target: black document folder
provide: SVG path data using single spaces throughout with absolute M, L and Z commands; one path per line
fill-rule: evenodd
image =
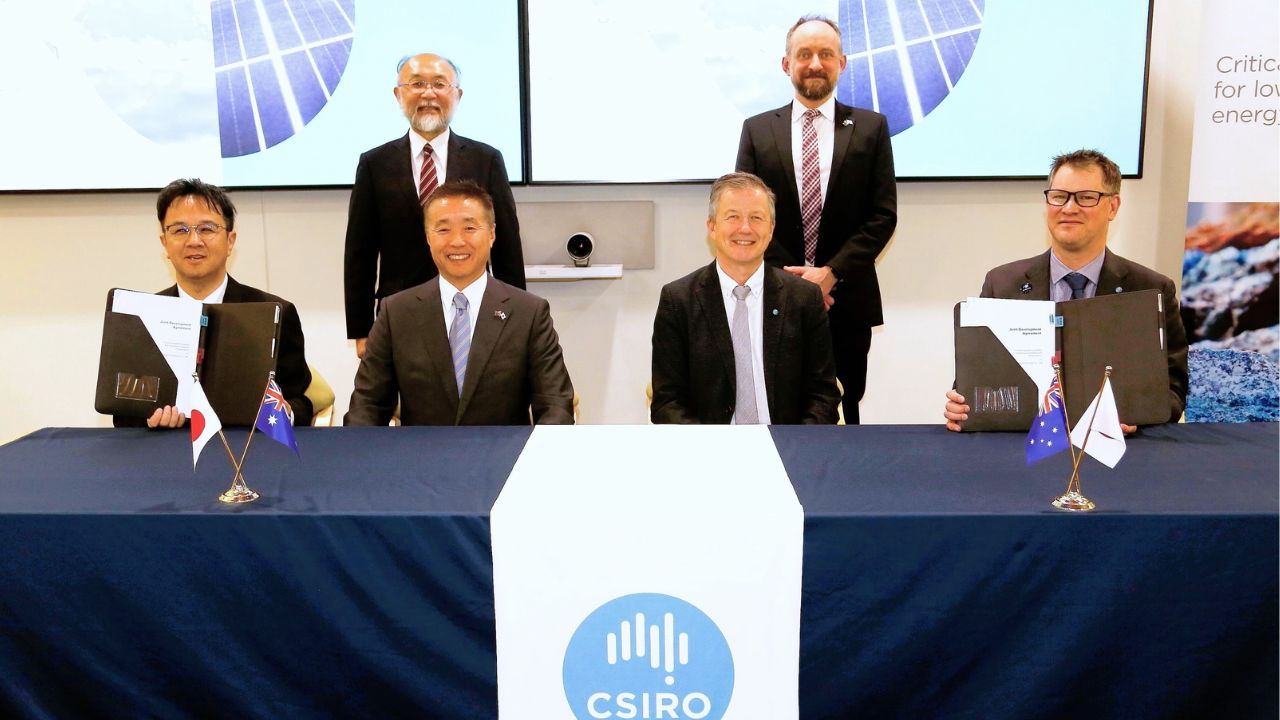
M 212 406 L 224 425 L 248 426 L 254 423 L 261 404 L 269 373 L 275 369 L 279 343 L 281 310 L 280 304 L 271 302 L 206 305 L 205 310 L 209 318 L 202 345 L 203 355 L 200 372 L 201 382 Z
M 1058 346 L 1061 353 L 1068 414 L 1073 426 L 1101 388 L 1106 365 L 1112 367 L 1111 383 L 1121 421 L 1130 426 L 1163 423 L 1169 420 L 1171 409 L 1164 317 L 1166 312 L 1179 312 L 1178 308 L 1163 308 L 1163 298 L 1159 290 L 1146 290 L 1058 303 L 1058 312 L 1064 318 Z
M 274 370 L 278 352 L 281 310 L 278 303 L 232 303 L 204 305 L 207 323 L 201 332 L 197 369 L 205 393 L 224 426 L 250 426 L 255 420 L 270 371 Z M 108 294 L 94 407 L 100 413 L 126 417 L 149 417 L 157 408 L 175 404 L 178 380 L 139 316 L 113 311 L 114 288 Z
M 1113 368 L 1111 381 L 1121 422 L 1134 425 L 1165 423 L 1170 417 L 1170 403 L 1164 313 L 1178 310 L 1162 307 L 1163 299 L 1158 289 L 1059 302 L 1054 312 L 1063 320 L 1055 335 L 1069 420 L 1073 426 L 1101 388 L 1106 365 Z M 988 327 L 960 327 L 960 303 L 954 309 L 956 370 L 956 387 L 972 408 L 963 427 L 965 431 L 1028 430 L 1042 403 L 1035 381 L 1027 375 Z

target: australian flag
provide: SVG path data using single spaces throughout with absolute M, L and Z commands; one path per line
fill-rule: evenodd
M 269 379 L 260 409 L 255 422 L 255 427 L 265 435 L 289 448 L 298 456 L 298 450 L 293 429 L 287 413 L 286 406 L 281 390 L 275 380 L 273 373 Z
M 1061 390 L 1056 373 L 1044 396 L 1041 408 L 1027 436 L 1026 451 L 1026 460 L 1028 465 L 1033 464 L 1045 458 L 1067 449 L 1070 441 L 1061 395 Z

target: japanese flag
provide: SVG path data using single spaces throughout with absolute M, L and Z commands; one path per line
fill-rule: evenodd
M 190 403 L 189 419 L 193 449 L 193 466 L 194 466 L 206 444 L 222 428 L 220 420 L 210 404 L 203 390 L 202 386 L 197 379 L 192 386 L 189 399 Z
M 1113 469 L 1125 452 L 1126 446 L 1110 381 L 1108 377 L 1104 382 L 1103 388 L 1081 416 L 1071 434 L 1072 443 L 1077 447 L 1083 447 L 1084 451 L 1108 467 Z

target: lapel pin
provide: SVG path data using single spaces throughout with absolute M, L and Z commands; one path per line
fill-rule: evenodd
M 1115 292 L 1117 293 L 1121 293 L 1124 291 L 1123 290 L 1121 286 L 1117 286 L 1115 289 Z
M 1020 288 L 1020 292 L 1023 294 L 1027 294 L 1031 292 L 1033 286 L 1028 282 L 1024 282 Z
M 501 310 L 495 310 L 493 314 L 494 317 L 500 320 L 505 321 L 508 317 L 506 312 Z
M 845 118 L 847 119 L 844 119 L 842 125 L 847 127 L 853 125 L 854 123 L 853 119 L 849 118 Z
M 775 307 L 772 311 L 772 313 L 774 316 L 778 316 L 779 314 L 779 310 L 776 308 Z

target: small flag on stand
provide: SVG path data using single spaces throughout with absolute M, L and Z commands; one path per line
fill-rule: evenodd
M 190 399 L 189 421 L 193 446 L 193 466 L 197 463 L 200 455 L 208 441 L 220 431 L 222 426 L 220 420 L 209 402 L 197 377 L 191 390 Z
M 1058 379 L 1056 373 L 1044 396 L 1041 408 L 1027 436 L 1026 453 L 1026 463 L 1031 465 L 1068 448 L 1067 427 Z
M 282 391 L 276 382 L 272 373 L 268 381 L 260 409 L 255 422 L 255 427 L 264 434 L 275 441 L 284 445 L 300 456 L 291 422 L 288 416 L 287 405 L 282 395 Z
M 1108 467 L 1114 468 L 1125 452 L 1126 446 L 1110 381 L 1107 376 L 1100 392 L 1093 400 L 1083 414 L 1071 434 L 1072 443 Z

